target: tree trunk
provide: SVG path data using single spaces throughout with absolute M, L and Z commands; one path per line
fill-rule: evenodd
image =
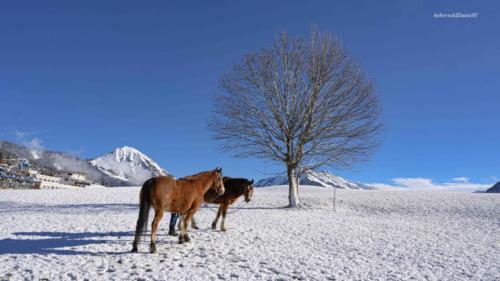
M 296 173 L 296 168 L 288 166 L 287 167 L 287 172 L 289 187 L 289 203 L 288 207 L 291 208 L 295 208 L 300 207 L 301 203 L 298 194 L 298 181 Z

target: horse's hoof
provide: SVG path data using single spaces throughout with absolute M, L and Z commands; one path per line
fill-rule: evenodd
M 227 229 L 225 228 L 221 228 L 221 231 L 225 232 Z
M 151 245 L 150 248 L 150 253 L 156 253 L 157 251 L 156 245 Z
M 138 251 L 137 247 L 134 247 L 131 251 L 131 253 L 137 253 Z
M 179 235 L 179 244 L 183 244 L 185 241 L 185 239 L 183 235 L 181 235 L 183 234 Z
M 216 224 L 212 224 L 211 227 L 214 231 L 216 228 Z
M 200 228 L 196 225 L 192 225 L 192 228 L 196 230 L 197 230 Z
M 187 235 L 186 234 L 184 238 L 185 242 L 190 242 L 191 240 L 189 236 Z

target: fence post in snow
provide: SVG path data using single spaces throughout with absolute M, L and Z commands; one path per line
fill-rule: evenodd
M 334 189 L 333 204 L 333 211 L 336 212 L 336 185 L 334 185 Z

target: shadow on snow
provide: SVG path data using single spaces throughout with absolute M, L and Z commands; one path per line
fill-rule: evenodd
M 49 254 L 66 255 L 89 255 L 93 256 L 106 255 L 117 255 L 130 253 L 128 246 L 131 249 L 134 232 L 130 231 L 119 231 L 117 232 L 15 232 L 14 235 L 23 237 L 18 239 L 4 239 L 0 240 L 0 254 L 34 254 L 45 255 Z M 89 251 L 74 249 L 63 249 L 63 248 L 84 246 L 91 245 L 99 245 L 100 243 L 104 247 L 114 244 L 121 244 L 120 247 L 126 245 L 127 251 L 99 251 L 99 248 L 95 248 L 94 251 Z M 170 239 L 159 239 L 157 244 L 178 244 L 177 236 Z M 149 244 L 149 232 L 145 232 L 141 240 L 140 244 Z M 158 237 L 169 237 L 166 229 L 159 229 Z M 27 236 L 30 238 L 23 238 Z
M 85 246 L 95 244 L 110 244 L 115 243 L 118 241 L 106 239 L 106 237 L 115 237 L 120 238 L 123 236 L 132 237 L 133 233 L 131 232 L 105 232 L 101 233 L 95 232 L 69 233 L 65 232 L 15 232 L 15 236 L 26 236 L 45 237 L 41 239 L 26 239 L 22 238 L 18 239 L 6 239 L 0 240 L 0 254 L 47 254 L 70 255 L 89 255 L 112 254 L 121 254 L 126 252 L 93 252 L 70 249 L 61 249 L 61 248 Z M 101 239 L 94 239 L 96 238 L 103 238 Z
M 134 211 L 139 209 L 139 205 L 137 204 L 112 203 L 102 204 L 62 204 L 58 205 L 44 204 L 38 204 L 20 203 L 9 201 L 0 201 L 0 212 L 4 213 L 25 212 L 38 212 L 36 213 L 45 212 L 70 213 L 90 213 L 107 211 L 111 212 L 115 212 Z

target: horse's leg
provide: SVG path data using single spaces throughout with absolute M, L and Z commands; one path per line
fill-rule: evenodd
M 216 216 L 213 222 L 212 223 L 211 227 L 212 227 L 215 231 L 217 223 L 219 218 L 221 215 L 222 209 L 222 205 L 219 205 L 218 211 Z
M 227 212 L 229 205 L 229 203 L 227 202 L 225 203 L 221 206 L 222 208 L 222 216 L 221 227 L 221 231 L 226 231 L 225 222 Z
M 192 220 L 194 213 L 194 212 L 190 210 L 186 215 L 186 222 L 185 226 L 186 230 L 184 235 L 184 239 L 186 242 L 190 242 L 191 241 L 187 231 L 188 229 L 189 222 Z
M 199 229 L 199 227 L 198 227 L 196 222 L 195 219 L 194 214 L 191 219 L 191 227 L 194 229 Z
M 155 253 L 157 249 L 156 248 L 156 241 L 157 237 L 156 234 L 159 222 L 160 222 L 164 214 L 164 212 L 163 208 L 157 208 L 159 209 L 155 210 L 155 216 L 152 224 L 151 237 L 150 251 L 151 253 Z
M 180 227 L 179 244 L 186 242 L 187 242 L 185 238 L 187 235 L 187 225 L 189 221 L 187 220 L 188 216 L 187 217 L 187 212 L 186 212 L 182 214 L 180 218 Z
M 194 206 L 185 213 L 183 215 L 184 220 L 182 222 L 182 228 L 179 240 L 181 244 L 184 242 L 189 242 L 191 241 L 189 236 L 188 233 L 188 228 L 189 222 L 193 219 L 194 215 L 197 210 L 197 207 Z
M 183 218 L 182 214 L 179 213 L 179 217 L 178 219 L 179 221 L 177 225 L 179 232 L 182 228 L 181 229 L 182 222 L 182 218 Z

